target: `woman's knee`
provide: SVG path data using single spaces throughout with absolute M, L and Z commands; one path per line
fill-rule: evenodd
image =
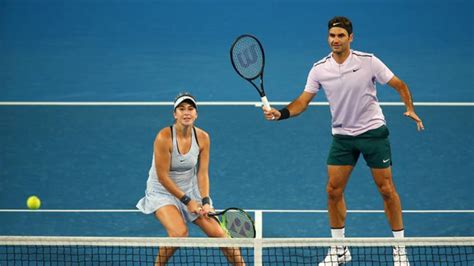
M 172 228 L 168 230 L 168 236 L 171 237 L 188 237 L 189 233 L 187 227 L 175 227 L 177 228 Z
M 222 238 L 227 237 L 227 235 L 223 228 L 214 220 L 212 218 L 200 217 L 194 223 L 198 225 L 206 234 L 209 237 Z
M 217 225 L 211 225 L 207 230 L 207 235 L 210 237 L 223 238 L 227 237 L 227 235 L 223 228 L 221 226 Z

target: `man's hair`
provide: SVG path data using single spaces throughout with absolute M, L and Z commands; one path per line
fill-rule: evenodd
M 352 23 L 348 18 L 341 16 L 337 16 L 328 21 L 328 30 L 329 30 L 334 27 L 338 27 L 343 28 L 348 32 L 348 35 L 352 34 Z

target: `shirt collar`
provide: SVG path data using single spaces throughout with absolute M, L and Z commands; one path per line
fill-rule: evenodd
M 329 55 L 332 63 L 333 63 L 342 67 L 343 66 L 345 66 L 349 64 L 352 60 L 353 55 L 353 51 L 351 48 L 349 55 L 346 59 L 342 64 L 338 64 L 334 59 L 333 56 L 332 58 L 333 53 L 332 51 Z

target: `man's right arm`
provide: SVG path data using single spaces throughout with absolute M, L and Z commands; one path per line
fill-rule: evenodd
M 312 100 L 316 94 L 303 91 L 303 93 L 296 99 L 292 101 L 289 105 L 282 109 L 278 110 L 273 108 L 269 111 L 264 110 L 265 118 L 268 120 L 280 120 L 296 116 L 300 114 L 305 111 Z

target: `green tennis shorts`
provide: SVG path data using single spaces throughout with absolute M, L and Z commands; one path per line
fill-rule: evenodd
M 333 139 L 327 161 L 327 165 L 355 165 L 361 153 L 363 156 L 367 164 L 370 168 L 389 168 L 392 164 L 391 149 L 388 137 L 389 135 L 389 129 L 384 125 L 376 129 L 370 130 L 358 136 L 337 135 L 333 135 Z

